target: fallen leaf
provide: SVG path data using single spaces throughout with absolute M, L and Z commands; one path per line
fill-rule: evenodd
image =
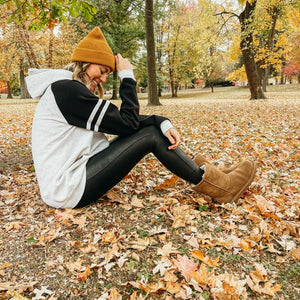
M 166 282 L 166 291 L 172 294 L 176 294 L 180 292 L 181 288 L 181 284 L 179 283 L 174 282 L 170 281 L 168 282 Z
M 251 290 L 260 294 L 266 294 L 271 296 L 274 297 L 276 292 L 280 292 L 281 290 L 281 285 L 277 284 L 278 283 L 273 284 L 270 282 L 266 282 L 261 285 L 257 284 L 254 283 L 249 276 L 247 276 L 246 281 Z
M 51 296 L 53 293 L 52 291 L 47 289 L 47 287 L 43 286 L 42 285 L 41 289 L 34 289 L 33 292 L 35 295 L 32 299 L 35 300 L 41 299 L 45 299 L 44 294 L 49 295 Z
M 208 256 L 204 256 L 202 252 L 199 250 L 193 250 L 195 251 L 191 251 L 191 253 L 192 257 L 193 257 L 200 260 L 206 264 L 211 267 L 215 267 L 219 265 L 218 263 L 219 259 L 219 257 L 218 257 L 214 260 L 210 259 Z
M 153 274 L 155 274 L 159 272 L 160 274 L 160 276 L 164 276 L 164 275 L 167 270 L 171 265 L 170 261 L 167 259 L 161 259 L 163 260 L 156 261 L 156 265 L 154 269 L 153 270 Z
M 18 231 L 22 228 L 20 227 L 28 226 L 28 224 L 21 222 L 10 222 L 8 223 L 3 226 L 6 231 L 14 230 Z
M 13 297 L 8 299 L 12 300 L 29 300 L 29 298 L 23 296 L 17 292 L 15 291 L 9 291 L 5 294 L 7 294 L 7 296 L 10 296 Z
M 155 190 L 160 190 L 170 188 L 176 186 L 178 178 L 178 177 L 174 175 L 170 178 L 167 178 L 164 182 L 164 183 L 160 185 L 155 187 Z
M 164 257 L 168 257 L 171 254 L 176 254 L 180 252 L 175 248 L 173 246 L 172 242 L 170 242 L 168 243 L 161 248 L 160 247 L 157 251 L 157 255 L 160 255 Z
M 114 232 L 105 232 L 102 237 L 101 242 L 105 244 L 110 244 L 116 241 L 116 237 Z
M 87 280 L 87 278 L 91 273 L 92 275 L 92 271 L 91 271 L 89 266 L 87 266 L 85 270 L 85 271 L 82 272 L 78 274 L 78 281 L 81 281 L 79 282 Z
M 293 259 L 300 261 L 300 248 L 295 248 L 291 250 L 289 254 Z
M 135 249 L 139 251 L 142 251 L 146 249 L 149 245 L 151 240 L 149 239 L 151 238 L 146 237 L 145 239 L 137 238 L 137 240 L 136 241 L 132 241 L 128 244 L 130 244 L 129 248 L 131 248 Z
M 203 262 L 200 266 L 200 269 L 197 271 L 192 271 L 190 272 L 190 276 L 196 281 L 201 284 L 205 284 L 207 283 L 209 278 L 209 274 L 207 270 L 206 266 Z
M 198 263 L 196 263 L 192 260 L 187 257 L 186 255 L 182 256 L 181 255 L 177 255 L 177 260 L 173 259 L 173 262 L 176 267 L 177 267 L 184 277 L 187 282 L 190 280 L 190 272 L 196 270 L 198 266 Z
M 110 291 L 109 300 L 122 300 L 122 295 L 119 293 L 118 292 L 115 288 L 112 288 Z
M 256 284 L 262 281 L 266 281 L 267 277 L 267 272 L 263 266 L 264 265 L 258 264 L 260 263 L 255 263 L 254 266 L 256 270 L 252 272 L 250 272 L 250 276 L 253 282 Z
M 144 205 L 142 200 L 138 199 L 136 195 L 134 195 L 130 203 L 131 206 L 137 208 L 144 208 Z

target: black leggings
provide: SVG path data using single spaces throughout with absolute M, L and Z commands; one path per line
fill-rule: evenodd
M 173 150 L 169 150 L 170 143 L 167 138 L 163 135 L 159 129 L 153 126 L 148 126 L 129 136 L 125 137 L 119 137 L 111 141 L 109 147 L 89 159 L 86 168 L 86 184 L 84 193 L 76 208 L 80 208 L 93 203 L 124 178 L 141 159 L 148 153 L 153 153 L 165 167 L 178 176 L 194 184 L 199 183 L 202 178 L 203 172 L 195 162 L 190 158 L 179 148 Z

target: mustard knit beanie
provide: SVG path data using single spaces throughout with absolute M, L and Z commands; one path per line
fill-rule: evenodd
M 85 38 L 81 40 L 75 49 L 71 58 L 71 62 L 78 61 L 98 64 L 108 66 L 113 72 L 115 65 L 115 61 L 113 53 L 104 36 L 100 28 L 96 26 Z

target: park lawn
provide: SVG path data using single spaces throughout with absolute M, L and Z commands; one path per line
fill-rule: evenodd
M 146 156 L 124 180 L 95 204 L 79 210 L 63 209 L 54 209 L 42 203 L 36 181 L 30 149 L 30 128 L 37 101 L 0 99 L 0 250 L 0 298 L 7 299 L 219 299 L 300 299 L 300 204 L 299 180 L 300 176 L 300 85 L 269 86 L 268 100 L 248 101 L 249 89 L 240 87 L 218 88 L 213 94 L 207 89 L 180 91 L 178 99 L 170 99 L 165 94 L 161 100 L 163 106 L 149 107 L 146 100 L 141 100 L 141 111 L 145 114 L 161 114 L 170 118 L 183 137 L 182 148 L 191 156 L 201 153 L 209 160 L 222 168 L 245 159 L 254 159 L 257 164 L 257 173 L 253 183 L 237 204 L 218 205 L 209 198 L 194 192 L 189 184 L 171 174 L 151 155 Z

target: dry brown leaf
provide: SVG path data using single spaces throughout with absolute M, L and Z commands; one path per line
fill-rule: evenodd
M 166 282 L 173 281 L 171 282 L 175 282 L 179 279 L 178 278 L 174 273 L 174 271 L 166 271 L 164 275 L 164 281 Z
M 131 281 L 128 283 L 135 287 L 139 289 L 143 290 L 148 293 L 152 294 L 153 293 L 157 293 L 158 291 L 165 290 L 165 285 L 164 281 L 160 280 L 160 281 L 156 283 L 150 284 L 149 283 L 143 284 L 139 282 L 135 282 Z
M 181 255 L 177 255 L 177 260 L 173 259 L 173 262 L 176 267 L 177 267 L 184 277 L 187 282 L 189 281 L 191 277 L 190 274 L 191 271 L 195 271 L 198 267 L 198 263 L 196 263 L 192 260 L 187 257 L 186 255 L 182 256 Z
M 110 291 L 109 298 L 107 299 L 112 300 L 122 300 L 122 295 L 114 288 L 113 287 Z
M 219 257 L 218 257 L 214 260 L 210 259 L 208 256 L 204 256 L 202 252 L 199 250 L 193 250 L 195 251 L 191 251 L 191 256 L 195 258 L 200 260 L 206 264 L 211 267 L 215 267 L 219 265 L 218 263 L 219 259 Z
M 256 284 L 262 281 L 266 281 L 267 279 L 267 272 L 265 268 L 261 264 L 257 263 L 254 264 L 255 270 L 256 271 L 250 272 L 250 276 L 253 282 Z
M 207 270 L 206 266 L 203 262 L 200 266 L 200 269 L 197 271 L 192 271 L 190 272 L 190 276 L 196 281 L 201 284 L 205 284 L 207 283 L 209 278 L 209 274 Z
M 239 245 L 242 249 L 246 251 L 250 251 L 252 248 L 249 242 L 245 240 L 242 239 L 239 244 Z
M 178 177 L 174 175 L 170 178 L 167 178 L 164 182 L 164 183 L 160 185 L 155 187 L 156 190 L 160 190 L 170 188 L 176 186 L 178 178 Z
M 138 199 L 136 195 L 135 194 L 132 198 L 131 202 L 130 203 L 131 206 L 137 208 L 144 208 L 144 205 L 142 200 Z
M 65 265 L 69 271 L 73 274 L 77 275 L 77 272 L 74 271 L 81 271 L 83 269 L 82 265 L 84 262 L 84 260 L 83 260 L 79 258 L 78 258 L 76 262 L 66 262 Z
M 161 255 L 163 257 L 167 257 L 171 254 L 178 254 L 179 252 L 175 247 L 174 249 L 172 242 L 170 242 L 168 243 L 161 248 L 160 247 L 157 251 L 157 255 Z
M 263 284 L 262 286 L 257 283 L 257 284 L 254 283 L 248 275 L 246 279 L 248 285 L 252 291 L 258 292 L 260 294 L 266 294 L 271 296 L 274 297 L 276 292 L 280 292 L 281 290 L 281 285 L 277 284 L 278 283 L 272 284 L 272 283 L 268 281 Z
M 131 248 L 135 249 L 139 251 L 143 251 L 144 250 L 150 245 L 151 239 L 147 237 L 145 239 L 137 238 L 137 240 L 135 241 L 130 242 L 129 244 L 130 244 L 129 248 Z
M 74 218 L 73 221 L 74 224 L 77 224 L 79 229 L 83 228 L 85 226 L 86 222 L 86 216 L 82 215 L 82 216 Z
M 8 223 L 3 226 L 6 231 L 14 230 L 19 231 L 22 227 L 30 225 L 22 222 L 10 222 Z
M 110 244 L 115 242 L 117 238 L 116 237 L 114 232 L 105 232 L 102 237 L 101 242 L 105 244 Z
M 4 263 L 4 264 L 0 266 L 0 271 L 2 269 L 9 268 L 13 265 L 9 262 L 8 262 Z
M 291 250 L 289 254 L 294 260 L 296 260 L 300 261 L 300 248 L 295 248 Z
M 181 288 L 181 284 L 179 283 L 174 282 L 170 281 L 168 282 L 166 282 L 166 291 L 172 294 L 176 294 L 180 292 Z
M 87 280 L 87 278 L 91 273 L 92 275 L 92 271 L 91 271 L 89 266 L 87 266 L 85 270 L 85 271 L 82 272 L 78 274 L 78 281 L 83 281 Z
M 126 198 L 125 200 L 124 197 L 120 197 L 120 193 L 119 192 L 114 190 L 113 188 L 112 190 L 108 191 L 105 196 L 110 200 L 110 201 L 119 203 L 123 204 L 127 204 Z
M 10 298 L 8 299 L 13 300 L 29 300 L 29 298 L 22 296 L 22 295 L 15 291 L 9 291 L 7 292 L 7 296 L 10 296 Z

